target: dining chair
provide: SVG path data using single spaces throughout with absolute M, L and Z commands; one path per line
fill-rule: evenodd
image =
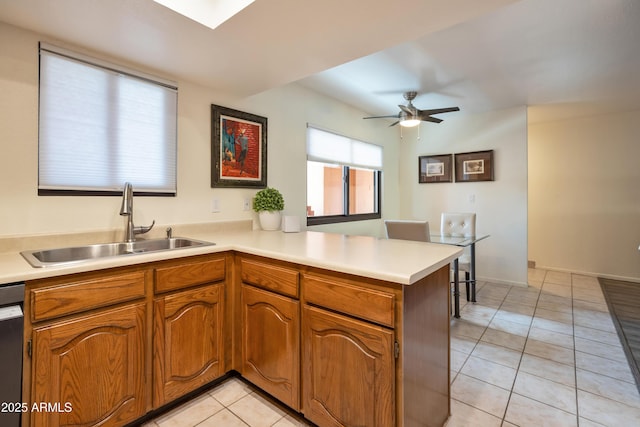
M 386 230 L 387 238 L 392 239 L 410 240 L 417 241 L 430 242 L 430 233 L 428 221 L 406 220 L 384 220 Z
M 414 220 L 384 220 L 386 230 L 387 238 L 392 239 L 410 240 L 417 241 L 430 242 L 430 230 L 428 221 Z M 454 291 L 454 298 L 452 301 L 453 307 L 459 307 L 459 296 Z
M 475 236 L 476 232 L 476 213 L 453 213 L 445 212 L 441 214 L 441 226 L 440 231 L 442 236 L 461 237 L 468 237 Z M 465 248 L 465 252 L 458 260 L 458 269 L 465 272 L 465 280 L 467 301 L 470 301 L 470 285 L 471 291 L 475 296 L 475 281 L 470 280 L 471 262 L 470 255 Z

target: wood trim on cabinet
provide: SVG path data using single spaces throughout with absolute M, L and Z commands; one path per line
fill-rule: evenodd
M 159 293 L 186 288 L 192 286 L 226 280 L 226 264 L 225 257 L 223 256 L 214 260 L 196 261 L 169 266 L 162 266 L 155 269 L 155 282 L 154 287 L 155 293 Z
M 304 274 L 302 280 L 302 287 L 303 299 L 305 303 L 313 304 L 376 323 L 393 328 L 395 317 L 394 313 L 395 303 L 395 297 L 393 293 L 354 285 L 346 281 L 331 277 L 318 276 L 310 274 Z
M 449 266 L 447 265 L 412 285 L 404 287 L 403 304 L 403 337 L 400 350 L 400 360 L 402 364 L 402 372 L 398 374 L 398 380 L 402 382 L 400 386 L 401 394 L 400 401 L 404 402 L 401 416 L 408 424 L 410 419 L 417 425 L 429 427 L 443 426 L 450 414 L 450 318 L 451 296 L 449 280 Z
M 294 298 L 298 298 L 299 294 L 299 272 L 295 270 L 244 258 L 240 258 L 241 280 L 246 283 Z
M 145 271 L 141 270 L 128 273 L 118 274 L 107 274 L 100 278 L 95 278 L 84 280 L 77 280 L 31 290 L 31 318 L 33 322 L 56 318 L 62 316 L 108 306 L 140 298 L 145 298 Z

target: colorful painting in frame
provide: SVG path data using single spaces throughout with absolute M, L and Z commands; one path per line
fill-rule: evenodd
M 267 118 L 233 109 L 212 104 L 211 109 L 212 132 L 211 187 L 232 187 L 265 188 L 267 181 Z

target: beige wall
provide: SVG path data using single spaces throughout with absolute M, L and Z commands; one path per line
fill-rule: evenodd
M 640 281 L 640 186 L 640 111 L 605 115 L 569 120 L 565 120 L 529 125 L 529 259 L 535 261 L 537 266 L 629 279 Z
M 437 227 L 441 210 L 477 211 L 479 231 L 492 236 L 478 245 L 478 271 L 480 278 L 507 283 L 526 283 L 526 259 L 535 260 L 539 266 L 624 277 L 640 278 L 639 246 L 640 240 L 638 173 L 640 113 L 531 125 L 528 136 L 525 107 L 483 114 L 449 114 L 441 125 L 422 124 L 419 141 L 415 130 L 406 131 L 400 140 L 398 127 L 389 128 L 386 121 L 362 121 L 364 113 L 294 84 L 241 100 L 167 75 L 179 82 L 178 153 L 178 196 L 174 198 L 137 198 L 135 204 L 137 224 L 150 223 L 154 219 L 161 225 L 255 218 L 253 212 L 242 211 L 243 199 L 252 197 L 256 190 L 210 188 L 210 105 L 214 103 L 269 117 L 268 182 L 284 192 L 287 213 L 305 218 L 306 194 L 305 140 L 307 123 L 384 146 L 383 211 L 384 218 L 426 218 Z M 0 236 L 112 229 L 122 229 L 124 219 L 118 215 L 120 200 L 116 197 L 37 197 L 37 41 L 56 41 L 0 23 L 0 180 Z M 484 150 L 495 149 L 496 181 L 484 183 L 417 184 L 417 159 L 419 155 Z M 385 231 L 380 220 L 312 227 L 316 230 L 383 236 Z M 221 213 L 211 213 L 212 198 L 219 198 Z M 527 154 L 529 158 L 529 185 L 527 189 Z M 140 68 L 140 64 L 124 64 Z
M 170 76 L 160 76 L 179 81 L 178 154 L 178 196 L 174 198 L 135 198 L 136 224 L 146 224 L 155 219 L 160 226 L 166 225 L 255 218 L 253 212 L 242 211 L 243 199 L 252 197 L 256 190 L 210 188 L 210 105 L 214 103 L 268 117 L 268 184 L 282 190 L 286 203 L 285 213 L 305 218 L 306 194 L 305 144 L 307 123 L 384 146 L 383 211 L 384 218 L 427 218 L 436 228 L 442 210 L 477 211 L 479 232 L 491 234 L 490 238 L 478 245 L 478 268 L 480 277 L 501 282 L 526 283 L 526 259 L 535 260 L 539 266 L 632 278 L 640 278 L 640 238 L 638 174 L 640 112 L 587 119 L 532 125 L 529 131 L 529 201 L 527 209 L 527 147 L 526 114 L 525 107 L 479 115 L 449 114 L 440 125 L 422 125 L 419 141 L 415 131 L 406 131 L 400 141 L 397 127 L 389 128 L 386 121 L 361 121 L 365 114 L 346 105 L 293 84 L 241 100 Z M 62 233 L 123 228 L 123 218 L 118 215 L 120 200 L 116 197 L 37 197 L 37 41 L 57 42 L 0 22 L 0 220 L 0 237 L 30 234 Z M 488 183 L 417 184 L 417 159 L 418 155 L 484 150 L 495 149 L 496 181 Z M 381 220 L 312 227 L 317 230 L 384 236 Z M 221 213 L 211 213 L 212 198 L 219 198 Z M 124 64 L 154 73 L 138 64 Z M 528 218 L 529 254 L 527 258 L 527 214 Z
M 244 198 L 253 196 L 256 190 L 210 188 L 210 105 L 214 103 L 268 117 L 268 184 L 282 190 L 286 201 L 285 213 L 304 219 L 306 212 L 306 123 L 384 146 L 383 199 L 383 215 L 386 219 L 407 216 L 422 216 L 424 212 L 408 210 L 401 214 L 401 200 L 415 200 L 414 193 L 423 198 L 425 188 L 414 183 L 417 179 L 405 175 L 416 173 L 417 155 L 431 152 L 429 147 L 412 145 L 405 132 L 405 140 L 399 140 L 399 127 L 389 128 L 386 121 L 362 121 L 364 113 L 334 100 L 293 84 L 244 99 L 234 98 L 171 76 L 159 75 L 179 82 L 178 128 L 178 195 L 174 198 L 139 197 L 134 201 L 136 224 L 147 224 L 155 219 L 159 228 L 166 225 L 255 218 L 255 213 L 241 210 Z M 37 44 L 39 40 L 57 43 L 40 35 L 0 23 L 0 132 L 0 201 L 0 237 L 85 231 L 123 229 L 125 220 L 118 215 L 121 200 L 117 197 L 38 197 L 37 192 Z M 444 146 L 451 139 L 459 144 L 443 151 L 471 150 L 480 141 L 478 149 L 497 148 L 499 139 L 510 140 L 524 117 L 519 113 L 488 121 L 488 116 L 460 121 L 449 118 L 439 126 L 425 126 L 424 144 L 438 134 Z M 479 250 L 479 273 L 487 277 L 519 282 L 524 281 L 521 274 L 505 271 L 501 264 L 506 261 L 497 253 L 502 239 L 489 221 L 490 214 L 482 214 L 479 221 L 480 229 L 493 235 Z M 316 230 L 383 236 L 384 228 L 380 219 L 312 227 Z M 526 237 L 514 230 L 519 248 L 507 254 L 507 267 L 522 271 L 522 262 L 512 263 L 513 254 L 526 261 Z M 497 203 L 501 200 L 478 190 L 477 208 L 486 203 Z M 221 212 L 211 213 L 212 198 L 218 198 Z M 501 162 L 501 156 L 511 155 L 508 150 L 496 157 L 501 169 L 511 163 Z M 519 180 L 526 179 L 526 164 L 520 171 Z M 124 64 L 153 73 L 138 64 Z M 460 187 L 462 198 L 471 187 Z M 446 201 L 447 208 L 463 208 Z M 525 210 L 516 222 L 526 221 Z M 432 222 L 438 214 L 434 210 L 429 216 Z M 469 131 L 455 130 L 470 125 Z M 517 147 L 523 139 L 516 135 Z M 400 182 L 400 169 L 404 175 Z
M 178 115 L 178 194 L 176 198 L 140 197 L 134 201 L 136 225 L 149 224 L 154 218 L 159 226 L 165 225 L 255 218 L 253 212 L 242 210 L 244 198 L 253 196 L 256 190 L 210 188 L 210 105 L 217 104 L 268 117 L 268 185 L 280 188 L 285 198 L 285 214 L 306 216 L 306 126 L 308 122 L 360 139 L 384 146 L 385 178 L 385 193 L 397 186 L 397 151 L 386 148 L 395 146 L 398 133 L 382 121 L 377 123 L 362 121 L 364 113 L 296 85 L 290 85 L 245 99 L 236 98 L 168 76 L 160 75 L 179 82 Z M 119 215 L 120 199 L 116 197 L 41 197 L 37 195 L 38 41 L 56 42 L 39 35 L 0 23 L 0 172 L 0 237 L 30 234 L 62 233 L 124 228 L 124 220 Z M 352 233 L 370 234 L 379 230 L 381 221 L 367 221 L 350 229 Z M 212 199 L 218 198 L 221 212 L 211 213 Z M 136 64 L 123 64 L 151 72 Z M 346 230 L 342 224 L 334 229 Z M 333 230 L 331 226 L 322 229 Z
M 490 234 L 488 239 L 477 243 L 477 273 L 479 278 L 499 283 L 527 284 L 527 123 L 526 108 L 521 107 L 482 114 L 467 115 L 463 113 L 443 115 L 444 121 L 437 125 L 421 124 L 419 138 L 416 130 L 405 131 L 403 140 L 400 145 L 401 171 L 400 177 L 401 211 L 404 218 L 429 220 L 432 232 L 440 230 L 440 213 L 445 211 L 456 212 L 475 212 L 477 216 L 477 234 Z M 431 154 L 436 155 L 478 151 L 494 150 L 494 181 L 467 183 L 418 183 L 418 156 Z

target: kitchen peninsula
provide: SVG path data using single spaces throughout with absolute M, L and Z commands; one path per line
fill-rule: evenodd
M 243 230 L 221 231 L 177 229 L 176 234 L 217 243 L 212 246 L 100 260 L 60 267 L 34 269 L 15 251 L 0 252 L 0 283 L 26 281 L 25 320 L 25 348 L 33 346 L 33 361 L 25 355 L 23 401 L 77 399 L 70 414 L 25 414 L 26 425 L 92 424 L 125 425 L 230 372 L 236 372 L 319 426 L 354 425 L 381 426 L 441 426 L 449 416 L 449 263 L 461 254 L 460 248 L 445 245 L 316 232 L 289 233 Z M 97 349 L 118 348 L 120 338 L 113 338 L 108 345 L 93 338 L 92 330 L 107 330 L 99 322 L 109 322 L 112 314 L 114 323 L 108 327 L 128 331 L 121 343 L 123 354 L 135 355 L 121 371 L 112 365 L 104 371 L 111 375 L 122 375 L 127 381 L 114 391 L 112 403 L 93 404 L 86 395 L 63 394 L 120 383 L 112 379 L 102 384 L 88 379 L 86 384 L 71 384 L 82 379 L 82 355 Z M 70 347 L 81 336 L 86 342 L 83 350 Z M 216 327 L 202 331 L 202 319 Z M 59 350 L 62 346 L 69 355 L 65 362 Z M 59 384 L 47 377 L 56 373 Z M 62 365 L 73 374 L 64 375 Z M 146 376 L 152 380 L 132 380 Z

